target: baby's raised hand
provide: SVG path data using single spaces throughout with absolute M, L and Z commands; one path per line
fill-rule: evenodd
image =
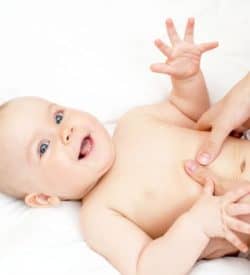
M 214 183 L 209 179 L 208 179 L 200 198 L 187 213 L 187 216 L 193 221 L 196 226 L 200 226 L 202 231 L 206 234 L 208 238 L 213 238 L 217 237 L 226 239 L 228 241 L 238 249 L 243 252 L 248 252 L 248 246 L 237 236 L 236 232 L 244 233 L 250 235 L 250 224 L 247 223 L 240 220 L 237 216 L 250 214 L 250 205 L 248 204 L 240 203 L 239 200 L 250 193 L 250 186 L 241 187 L 238 189 L 229 192 L 222 196 L 213 196 L 214 188 Z
M 160 63 L 152 64 L 150 68 L 154 72 L 167 74 L 177 79 L 183 79 L 194 76 L 200 69 L 200 63 L 201 55 L 205 52 L 215 48 L 218 46 L 218 42 L 211 42 L 199 44 L 195 44 L 193 40 L 194 26 L 194 18 L 189 18 L 187 22 L 184 38 L 182 41 L 176 31 L 174 24 L 171 18 L 166 19 L 166 26 L 169 39 L 171 41 L 172 47 L 167 45 L 159 39 L 155 40 L 155 44 L 158 48 L 167 58 L 166 63 Z

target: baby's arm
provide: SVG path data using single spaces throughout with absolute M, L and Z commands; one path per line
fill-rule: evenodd
M 154 240 L 131 221 L 119 213 L 112 210 L 104 209 L 91 209 L 91 211 L 83 208 L 81 215 L 83 234 L 88 245 L 98 253 L 102 255 L 123 275 L 184 275 L 191 269 L 208 243 L 209 239 L 204 233 L 200 231 L 200 228 L 183 216 L 177 219 L 170 229 L 161 237 Z
M 169 100 L 175 106 L 188 117 L 194 121 L 197 121 L 203 112 L 204 113 L 209 107 L 209 97 L 203 74 L 200 68 L 200 60 L 202 53 L 212 49 L 218 46 L 217 42 L 194 44 L 193 40 L 194 20 L 193 18 L 189 18 L 186 28 L 184 40 L 181 40 L 175 29 L 175 27 L 171 19 L 166 20 L 167 31 L 169 38 L 172 44 L 171 48 L 158 39 L 154 43 L 167 58 L 166 62 L 151 65 L 151 70 L 155 72 L 162 73 L 170 75 L 173 87 Z
M 225 194 L 230 191 L 233 192 L 239 188 L 250 187 L 250 182 L 245 180 L 233 178 L 232 179 L 224 178 L 220 175 L 220 176 L 213 172 L 212 169 L 207 166 L 200 165 L 196 161 L 192 160 L 186 160 L 184 167 L 187 174 L 192 177 L 193 180 L 198 182 L 202 185 L 206 183 L 207 179 L 211 179 L 215 184 L 215 195 L 221 196 Z M 250 209 L 250 193 L 245 196 L 238 201 L 241 205 L 242 209 Z M 250 230 L 248 234 L 238 234 L 239 237 L 247 243 L 250 249 Z M 250 223 L 250 213 L 238 217 L 241 220 Z M 218 250 L 225 254 L 233 248 L 228 248 L 228 244 L 226 244 L 226 249 L 222 247 Z
M 183 275 L 187 274 L 196 262 L 207 245 L 210 239 L 214 237 L 225 238 L 241 249 L 245 251 L 246 247 L 235 234 L 232 229 L 243 232 L 250 229 L 250 225 L 240 223 L 236 218 L 232 217 L 227 214 L 227 207 L 231 207 L 232 203 L 236 208 L 238 199 L 250 191 L 250 187 L 244 189 L 238 190 L 234 193 L 229 193 L 222 197 L 216 197 L 212 196 L 214 188 L 210 181 L 203 190 L 200 197 L 191 209 L 177 218 L 173 224 L 164 235 L 154 240 L 143 231 L 127 217 L 114 210 L 92 205 L 83 205 L 81 216 L 83 235 L 88 245 L 94 250 L 105 257 L 122 275 Z

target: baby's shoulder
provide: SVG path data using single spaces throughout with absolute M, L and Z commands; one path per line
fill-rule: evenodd
M 137 126 L 139 121 L 140 125 L 144 122 L 149 123 L 155 123 L 159 124 L 160 123 L 166 126 L 168 125 L 187 128 L 192 129 L 194 128 L 195 123 L 168 101 L 168 100 L 157 103 L 139 106 L 133 108 L 129 110 L 121 117 L 116 126 L 133 126 L 133 125 Z
M 121 116 L 118 120 L 117 125 L 121 125 L 125 124 L 128 125 L 132 125 L 138 122 L 138 121 L 147 120 L 150 118 L 148 111 L 147 113 L 147 108 L 144 107 L 146 106 L 139 106 L 131 108 L 122 115 Z
M 151 123 L 153 123 L 152 119 L 143 107 L 133 107 L 127 111 L 119 117 L 116 123 L 116 127 L 113 134 L 113 142 L 115 143 L 119 142 L 128 138 L 130 139 L 133 135 L 133 133 L 137 133 L 139 129 L 145 128 L 144 125 L 150 126 Z

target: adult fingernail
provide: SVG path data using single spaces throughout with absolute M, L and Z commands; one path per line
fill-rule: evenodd
M 191 160 L 189 160 L 185 162 L 185 166 L 190 172 L 194 172 L 197 168 L 198 166 L 196 162 Z
M 210 159 L 210 155 L 207 153 L 203 153 L 198 156 L 198 160 L 201 164 L 205 165 L 209 163 Z

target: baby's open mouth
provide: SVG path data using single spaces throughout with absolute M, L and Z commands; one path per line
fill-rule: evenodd
M 93 140 L 90 135 L 86 135 L 88 136 L 84 137 L 80 145 L 79 155 L 78 156 L 78 160 L 80 160 L 84 158 L 88 155 L 89 155 L 90 152 L 93 146 Z

